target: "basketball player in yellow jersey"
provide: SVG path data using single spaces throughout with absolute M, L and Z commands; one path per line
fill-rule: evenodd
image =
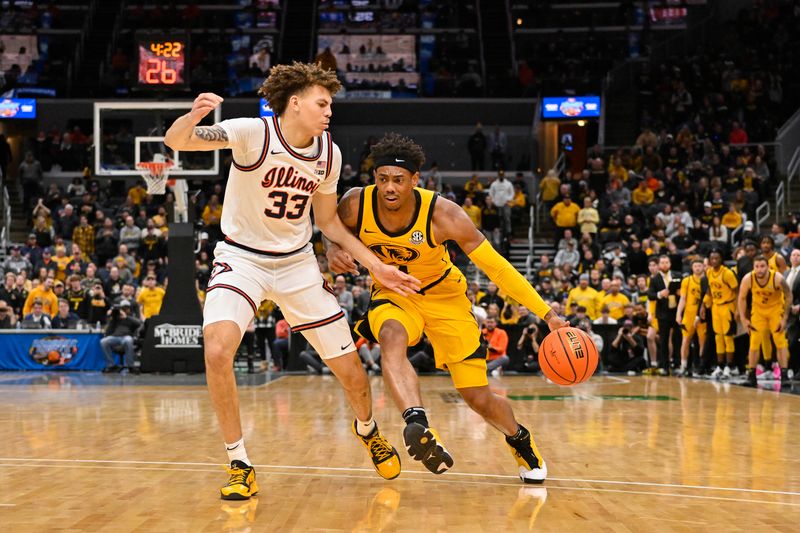
M 736 305 L 738 282 L 733 272 L 722 264 L 722 253 L 716 249 L 709 254 L 709 267 L 706 271 L 706 277 L 708 281 L 709 290 L 706 296 L 709 300 L 712 316 L 712 322 L 715 334 L 715 344 L 718 364 L 711 375 L 712 379 L 727 379 L 731 377 L 731 366 L 733 366 L 734 344 L 733 339 L 736 327 Z M 726 362 L 724 371 L 721 367 Z
M 517 462 L 521 479 L 527 483 L 543 483 L 547 474 L 546 466 L 529 431 L 518 423 L 508 401 L 492 392 L 488 386 L 486 358 L 488 353 L 466 295 L 467 284 L 464 275 L 451 263 L 444 241 L 454 240 L 474 263 L 506 294 L 546 321 L 551 330 L 567 325 L 542 299 L 526 280 L 490 244 L 458 205 L 440 197 L 434 192 L 415 187 L 425 156 L 421 148 L 412 141 L 397 134 L 388 134 L 372 148 L 370 157 L 374 162 L 375 185 L 349 190 L 339 202 L 340 219 L 382 260 L 419 279 L 422 286 L 416 295 L 398 297 L 376 281 L 366 319 L 357 324 L 356 332 L 381 344 L 383 377 L 406 423 L 404 438 L 409 454 L 434 473 L 441 474 L 454 464 L 436 432 L 430 428 L 421 398 L 418 378 L 407 358 L 407 347 L 417 343 L 424 333 L 432 343 L 437 367 L 449 370 L 453 383 L 467 404 L 503 434 Z M 347 253 L 332 245 L 328 252 L 330 268 L 340 271 L 356 271 L 356 265 Z
M 681 366 L 675 375 L 682 376 L 687 375 L 687 362 L 692 339 L 696 332 L 701 353 L 705 343 L 707 326 L 705 322 L 699 322 L 699 309 L 701 301 L 701 284 L 705 266 L 702 259 L 694 259 L 691 264 L 692 274 L 681 281 L 680 296 L 676 316 L 676 322 L 681 326 L 682 340 L 680 355 L 681 359 Z
M 775 240 L 769 235 L 764 235 L 760 240 L 760 246 L 762 254 L 765 258 L 767 260 L 769 268 L 778 273 L 784 274 L 788 268 L 786 262 L 785 258 L 774 250 L 775 246 Z
M 768 265 L 771 270 L 779 273 L 784 274 L 788 268 L 784 257 L 774 250 L 775 245 L 774 240 L 770 235 L 764 235 L 760 240 L 760 247 L 762 255 L 767 259 Z M 768 336 L 763 336 L 762 348 L 764 360 L 767 366 L 772 359 L 772 344 Z M 776 379 L 781 367 L 773 362 L 772 365 Z
M 788 344 L 785 331 L 791 309 L 792 293 L 782 274 L 776 272 L 769 267 L 768 261 L 762 254 L 754 259 L 753 270 L 742 279 L 738 300 L 740 317 L 744 326 L 750 333 L 750 342 L 748 358 L 747 385 L 756 386 L 755 368 L 758 362 L 760 347 L 768 342 L 771 335 L 777 349 L 777 357 L 780 367 L 780 379 L 782 383 L 788 383 L 787 365 L 788 361 Z M 747 314 L 747 294 L 752 290 L 752 299 L 749 320 Z

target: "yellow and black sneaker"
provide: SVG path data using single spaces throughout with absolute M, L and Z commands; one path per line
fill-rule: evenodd
M 547 468 L 545 463 L 535 444 L 533 437 L 527 429 L 520 425 L 517 435 L 506 437 L 506 441 L 519 466 L 519 476 L 524 483 L 540 484 L 544 482 L 547 476 Z
M 399 476 L 401 472 L 401 464 L 399 456 L 396 450 L 380 433 L 376 423 L 374 428 L 370 434 L 366 436 L 359 435 L 356 429 L 356 423 L 355 419 L 351 427 L 354 434 L 368 450 L 374 466 L 379 475 L 385 479 L 391 480 Z
M 241 461 L 234 460 L 227 469 L 230 477 L 228 483 L 220 489 L 222 499 L 227 500 L 245 500 L 258 493 L 258 486 L 256 481 L 254 468 Z
M 454 462 L 452 457 L 443 445 L 436 431 L 419 423 L 413 422 L 408 424 L 404 430 L 404 440 L 409 454 L 417 461 L 421 461 L 428 470 L 435 474 L 441 474 L 445 472 L 453 466 Z

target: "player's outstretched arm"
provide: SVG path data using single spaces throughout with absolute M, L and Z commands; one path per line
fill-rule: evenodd
M 548 323 L 551 330 L 569 325 L 557 315 L 530 284 L 505 258 L 500 255 L 477 229 L 462 208 L 451 201 L 440 198 L 436 202 L 433 218 L 433 236 L 435 242 L 443 242 L 447 240 L 454 240 L 475 264 L 487 274 L 489 278 L 497 284 L 499 288 Z
M 173 150 L 186 151 L 204 151 L 220 149 L 228 147 L 228 137 L 226 131 L 219 125 L 197 127 L 201 120 L 223 102 L 223 98 L 213 93 L 201 93 L 194 101 L 191 111 L 174 121 L 165 134 L 164 143 Z
M 399 271 L 396 267 L 382 263 L 378 257 L 374 254 L 357 238 L 348 229 L 337 214 L 336 194 L 322 194 L 318 192 L 312 196 L 312 204 L 316 223 L 324 235 L 331 241 L 336 243 L 369 270 L 375 279 L 382 285 L 402 295 L 413 295 L 420 289 L 420 282 L 415 278 Z
M 746 300 L 751 288 L 751 279 L 752 273 L 748 273 L 744 277 L 741 282 L 738 293 L 738 310 L 741 322 L 743 326 L 748 332 L 751 331 L 750 321 L 747 317 L 747 307 Z

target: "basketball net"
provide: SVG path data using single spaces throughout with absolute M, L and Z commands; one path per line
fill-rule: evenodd
M 169 177 L 170 168 L 174 166 L 174 161 L 165 158 L 162 154 L 154 154 L 154 161 L 143 161 L 136 164 L 147 185 L 147 193 L 153 195 L 163 195 L 166 191 L 166 187 Z

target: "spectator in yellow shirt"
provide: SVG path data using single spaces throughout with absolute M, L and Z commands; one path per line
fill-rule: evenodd
M 565 195 L 562 200 L 553 206 L 550 213 L 556 225 L 560 231 L 557 236 L 560 237 L 564 229 L 574 229 L 577 225 L 577 216 L 580 210 L 580 207 L 572 202 L 569 195 Z
M 205 207 L 202 214 L 202 218 L 206 226 L 206 231 L 216 240 L 220 239 L 222 235 L 220 224 L 223 206 L 219 201 L 219 197 L 215 194 L 212 194 L 208 203 Z
M 514 188 L 514 195 L 510 203 L 511 209 L 518 208 L 525 208 L 527 204 L 527 199 L 525 194 L 522 190 L 521 185 L 515 183 Z
M 66 247 L 63 245 L 59 245 L 55 247 L 55 255 L 52 259 L 56 266 L 56 281 L 66 281 L 67 272 L 67 268 L 73 257 L 66 255 Z M 45 305 L 45 313 L 47 311 Z
M 165 293 L 164 289 L 156 286 L 156 277 L 148 275 L 145 279 L 144 286 L 140 291 L 136 299 L 140 306 L 141 310 L 142 319 L 145 320 L 155 315 L 159 314 Z
M 629 304 L 630 300 L 622 293 L 620 292 L 621 286 L 621 281 L 618 279 L 614 279 L 611 283 L 608 294 L 605 295 L 600 302 L 600 307 L 608 307 L 611 319 L 619 320 L 623 317 L 625 305 Z
M 475 226 L 479 229 L 481 228 L 481 208 L 473 204 L 472 197 L 467 196 L 464 201 L 462 208 L 466 213 L 469 217 Z
M 34 301 L 39 300 L 42 305 L 42 309 L 44 313 L 51 317 L 58 313 L 58 299 L 53 290 L 54 280 L 52 277 L 47 277 L 41 284 L 36 287 L 31 289 L 25 301 L 23 308 L 23 316 L 32 312 Z
M 483 192 L 484 188 L 477 175 L 474 173 L 470 180 L 466 183 L 464 187 L 466 195 L 469 198 L 474 199 L 476 195 Z
M 620 156 L 615 155 L 609 164 L 608 169 L 608 175 L 614 174 L 624 183 L 628 181 L 629 175 L 628 171 L 623 164 Z
M 743 223 L 743 218 L 741 214 L 737 211 L 735 204 L 730 203 L 728 212 L 724 214 L 721 221 L 722 225 L 726 226 L 729 231 L 735 230 L 737 228 Z
M 215 194 L 210 197 L 209 203 L 205 207 L 202 214 L 202 218 L 206 226 L 219 225 L 220 223 L 222 212 L 222 204 L 219 203 L 219 197 Z
M 648 206 L 652 204 L 654 200 L 654 193 L 648 186 L 646 181 L 642 180 L 632 194 L 632 204 L 640 206 Z
M 581 225 L 580 230 L 581 234 L 589 233 L 590 234 L 595 234 L 599 230 L 597 225 L 600 221 L 599 213 L 593 206 L 592 200 L 589 196 L 584 199 L 584 207 L 579 212 L 577 222 Z
M 539 190 L 541 194 L 541 200 L 549 205 L 551 203 L 557 198 L 561 183 L 555 170 L 551 169 L 547 173 L 545 177 L 540 180 L 539 185 Z
M 590 278 L 588 274 L 581 274 L 579 281 L 579 285 L 569 291 L 566 307 L 568 310 L 573 303 L 586 308 L 587 314 L 592 320 L 596 319 L 599 315 L 597 304 L 597 291 L 593 288 L 589 286 L 589 282 Z
M 138 183 L 128 190 L 128 198 L 133 205 L 139 206 L 146 197 L 147 193 L 146 189 L 139 183 Z

